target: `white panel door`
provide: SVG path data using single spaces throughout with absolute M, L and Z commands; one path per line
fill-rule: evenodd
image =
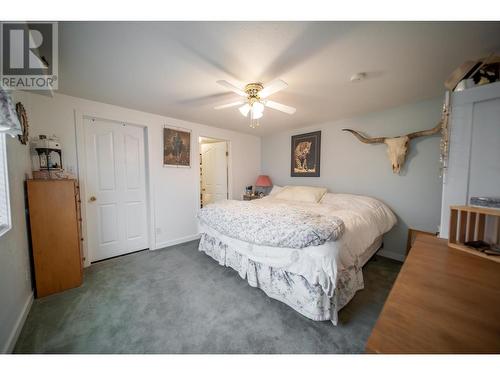
M 228 183 L 227 178 L 227 142 L 219 142 L 217 143 L 204 144 L 202 150 L 202 196 L 204 206 L 210 203 L 221 200 L 226 200 L 228 196 L 228 192 L 227 187 Z
M 86 119 L 84 124 L 85 130 L 86 176 L 86 195 L 85 199 L 89 255 L 92 262 L 148 248 L 146 201 L 145 167 L 144 146 L 144 134 L 143 129 L 139 127 L 100 120 Z
M 215 156 L 214 150 L 211 144 L 202 144 L 202 156 L 201 154 L 202 161 L 202 202 L 204 206 L 214 201 L 213 196 L 213 172 L 215 168 Z

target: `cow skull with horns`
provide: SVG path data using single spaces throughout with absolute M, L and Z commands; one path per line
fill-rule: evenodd
M 439 122 L 434 128 L 426 130 L 410 133 L 406 135 L 395 137 L 385 137 L 369 138 L 362 135 L 357 131 L 350 129 L 342 129 L 343 131 L 347 131 L 351 133 L 362 142 L 369 144 L 385 143 L 387 146 L 387 152 L 392 165 L 393 173 L 399 174 L 402 167 L 403 167 L 408 149 L 409 141 L 412 139 L 422 136 L 432 135 L 438 133 L 442 127 L 442 122 Z

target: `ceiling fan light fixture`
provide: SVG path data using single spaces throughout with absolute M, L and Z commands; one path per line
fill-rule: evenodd
M 250 105 L 247 103 L 242 106 L 238 108 L 241 114 L 245 117 L 247 117 L 251 109 Z
M 246 98 L 246 100 L 241 100 L 226 104 L 220 105 L 213 108 L 218 109 L 223 109 L 241 105 L 238 109 L 242 116 L 250 119 L 250 127 L 254 128 L 259 127 L 259 119 L 263 117 L 264 108 L 267 107 L 289 114 L 295 113 L 296 109 L 267 99 L 270 95 L 284 89 L 288 86 L 282 79 L 278 79 L 265 86 L 259 82 L 249 83 L 242 89 L 224 80 L 217 81 L 217 83 L 229 89 L 237 94 Z
M 263 117 L 263 112 L 252 111 L 252 119 L 259 119 Z
M 254 118 L 258 118 L 262 117 L 264 109 L 264 105 L 262 103 L 255 101 L 252 105 L 252 114 Z

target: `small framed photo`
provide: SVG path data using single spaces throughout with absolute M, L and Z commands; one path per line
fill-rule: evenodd
M 191 132 L 186 129 L 164 127 L 163 136 L 163 165 L 171 167 L 185 167 L 189 168 L 191 157 L 190 153 L 191 147 Z
M 314 132 L 297 135 L 291 137 L 291 177 L 320 177 L 320 165 L 321 143 L 321 131 Z

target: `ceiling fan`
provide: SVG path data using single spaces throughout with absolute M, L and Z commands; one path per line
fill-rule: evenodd
M 242 115 L 250 118 L 250 127 L 254 128 L 259 126 L 258 120 L 263 116 L 264 108 L 268 107 L 291 115 L 295 113 L 296 109 L 292 107 L 273 101 L 266 99 L 271 95 L 287 87 L 287 83 L 280 79 L 278 79 L 266 85 L 259 82 L 247 84 L 243 89 L 241 89 L 225 80 L 220 80 L 216 82 L 245 98 L 228 104 L 225 104 L 214 107 L 216 110 L 228 108 L 240 105 L 239 110 Z

